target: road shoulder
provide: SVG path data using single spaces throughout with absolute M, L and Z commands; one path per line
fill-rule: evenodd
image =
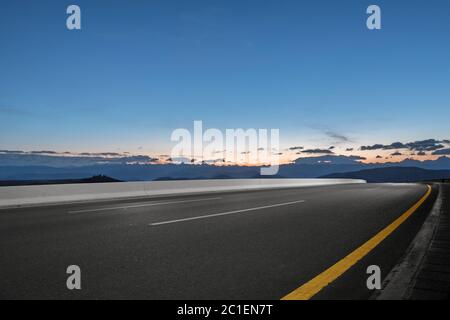
M 421 229 L 413 241 L 401 262 L 390 272 L 383 284 L 383 289 L 373 299 L 388 300 L 421 299 L 447 299 L 450 295 L 450 236 L 448 236 L 450 229 L 449 223 L 450 217 L 450 184 L 440 184 L 438 196 L 432 210 L 423 225 Z

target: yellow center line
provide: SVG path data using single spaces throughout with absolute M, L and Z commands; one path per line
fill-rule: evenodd
M 364 257 L 393 232 L 405 221 L 424 203 L 431 193 L 432 189 L 430 185 L 427 185 L 428 189 L 427 191 L 420 200 L 389 225 L 365 243 L 344 258 L 309 281 L 282 298 L 282 300 L 307 300 L 311 298 L 339 277 Z

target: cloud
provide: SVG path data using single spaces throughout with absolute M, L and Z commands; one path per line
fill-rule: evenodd
M 192 163 L 193 161 L 191 160 L 194 160 L 186 157 L 175 157 L 173 158 L 169 158 L 165 161 L 176 163 L 181 163 L 179 164 L 186 163 Z
M 144 155 L 137 155 L 135 156 L 130 156 L 118 158 L 120 161 L 128 163 L 132 162 L 139 163 L 143 163 L 154 162 L 160 160 L 157 158 L 155 158 Z M 114 163 L 114 159 L 113 157 L 113 161 Z
M 292 151 L 297 150 L 301 150 L 305 148 L 301 146 L 296 146 L 288 148 L 288 150 Z
M 384 145 L 380 144 L 375 144 L 371 146 L 361 146 L 360 149 L 361 151 L 374 150 L 378 150 L 383 149 Z
M 419 156 L 425 156 L 426 154 L 426 152 L 422 151 L 420 151 L 416 154 Z
M 445 147 L 440 143 L 444 143 L 441 141 L 434 139 L 426 139 L 428 140 L 417 141 L 410 143 L 407 144 L 409 148 L 413 150 L 426 151 L 431 151 Z
M 20 154 L 24 153 L 24 151 L 14 150 L 0 150 L 0 153 L 9 154 Z
M 111 152 L 91 153 L 89 152 L 75 153 L 67 151 L 63 152 L 59 152 L 50 150 L 30 151 L 29 152 L 21 151 L 16 151 L 0 150 L 0 153 L 21 153 L 25 154 L 44 155 L 61 155 L 68 156 L 70 155 L 74 156 L 105 157 L 122 157 L 130 153 L 126 152 L 120 153 L 115 152 Z
M 428 140 L 423 140 L 406 143 L 396 142 L 392 143 L 388 145 L 379 144 L 375 144 L 370 146 L 360 146 L 360 150 L 364 151 L 371 150 L 380 150 L 403 149 L 408 149 L 418 151 L 432 151 L 440 149 L 446 147 L 441 143 L 447 143 L 446 140 L 426 139 Z
M 377 154 L 376 159 L 381 159 L 383 157 L 379 155 L 378 156 Z
M 32 151 L 29 153 L 34 154 L 51 154 L 55 155 L 60 153 L 53 151 Z
M 331 146 L 330 145 L 329 150 L 331 150 L 335 149 L 335 146 Z
M 433 151 L 444 148 L 445 146 L 441 144 L 437 144 L 437 145 L 427 147 L 424 149 L 422 150 L 429 151 Z
M 348 157 L 354 160 L 367 160 L 367 158 L 362 156 L 352 155 Z
M 392 152 L 391 156 L 399 156 L 403 155 L 403 154 L 397 151 L 393 153 Z
M 309 149 L 301 151 L 301 153 L 314 154 L 333 154 L 335 153 L 328 149 Z
M 364 151 L 371 150 L 384 150 L 399 149 L 403 149 L 407 148 L 407 146 L 400 142 L 395 142 L 389 145 L 377 144 L 375 144 L 371 146 L 362 146 L 361 145 L 360 150 Z
M 349 152 L 353 151 L 355 149 L 353 148 L 347 148 L 346 151 Z
M 443 149 L 432 152 L 432 155 L 450 155 L 450 148 L 446 148 L 448 149 Z
M 93 155 L 102 156 L 113 156 L 111 157 L 117 156 L 121 156 L 121 154 L 113 152 L 107 152 L 103 153 L 98 153 Z
M 207 164 L 210 164 L 223 163 L 227 160 L 223 158 L 217 158 L 219 159 L 213 159 L 205 160 L 201 163 Z M 191 162 L 193 162 L 192 159 Z
M 341 134 L 331 131 L 327 131 L 325 134 L 330 137 L 337 140 L 337 142 L 349 142 L 350 140 L 349 138 Z
M 365 157 L 357 156 L 327 155 L 321 155 L 323 156 L 306 157 L 302 157 L 295 160 L 295 164 L 360 164 L 361 159 L 362 160 L 366 160 L 366 158 Z

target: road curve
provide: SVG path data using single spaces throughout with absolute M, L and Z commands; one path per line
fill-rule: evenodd
M 306 283 L 349 254 L 391 223 L 414 205 L 427 192 L 427 186 L 418 184 L 362 184 L 304 188 L 206 194 L 191 196 L 118 201 L 0 210 L 0 299 L 38 298 L 43 299 L 279 299 Z M 397 229 L 355 265 L 311 298 L 316 299 L 367 299 L 373 294 L 366 287 L 366 267 L 373 264 L 380 266 L 384 277 L 403 254 L 428 213 L 434 198 L 433 194 Z M 80 265 L 82 276 L 82 289 L 69 291 L 66 287 L 66 268 L 70 265 Z

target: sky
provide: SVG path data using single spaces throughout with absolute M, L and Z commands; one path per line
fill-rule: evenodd
M 162 0 L 141 1 L 95 0 L 15 1 L 9 0 L 0 2 L 0 150 L 55 150 L 59 152 L 115 152 L 156 156 L 169 153 L 173 145 L 169 137 L 176 128 L 192 129 L 194 120 L 202 120 L 205 128 L 254 128 L 279 129 L 282 150 L 301 145 L 305 150 L 328 149 L 337 154 L 365 156 L 371 160 L 416 155 L 416 149 L 395 156 L 396 149 L 361 150 L 361 146 L 398 142 L 407 143 L 428 139 L 443 141 L 450 138 L 448 122 L 450 115 L 450 2 L 446 0 L 373 1 L 357 0 L 337 1 L 239 0 L 196 0 L 184 1 Z M 380 5 L 382 15 L 382 30 L 368 30 L 366 8 L 372 4 Z M 68 30 L 66 9 L 71 3 L 81 7 L 81 30 Z M 287 156 L 294 159 L 298 153 L 290 151 Z

